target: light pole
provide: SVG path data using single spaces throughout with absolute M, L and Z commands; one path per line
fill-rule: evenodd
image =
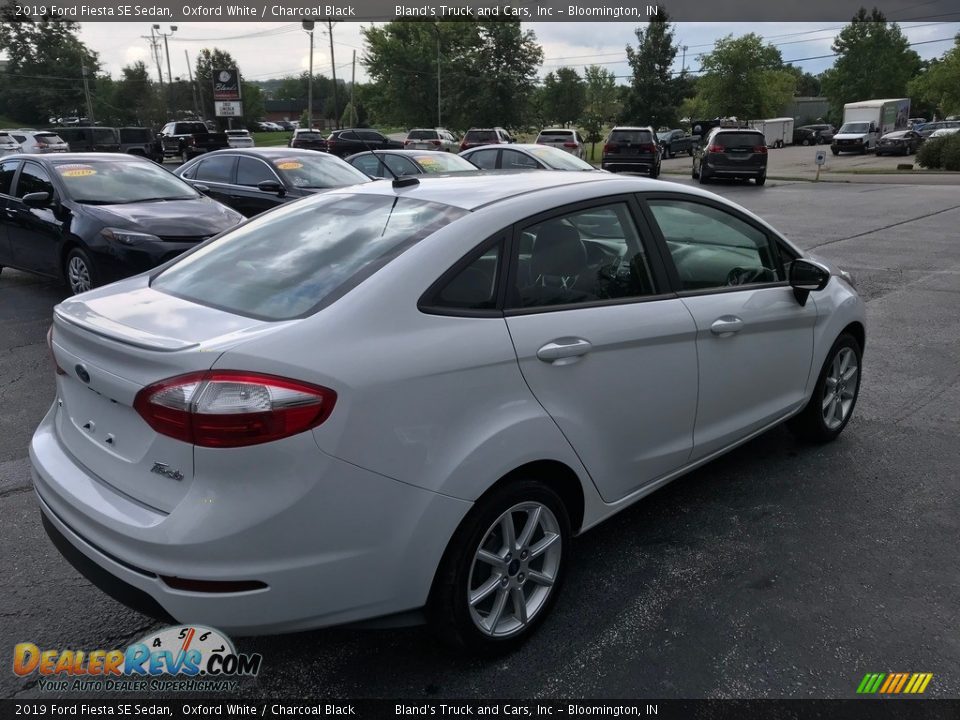
M 313 33 L 314 29 L 314 20 L 302 20 L 302 28 L 309 36 L 309 63 L 308 86 L 307 128 L 311 130 L 313 126 L 312 99 L 312 79 L 313 69 L 314 39 Z
M 168 72 L 169 92 L 169 102 L 171 113 L 174 120 L 176 111 L 173 101 L 172 83 L 173 83 L 168 43 L 168 37 L 178 30 L 176 25 L 171 25 L 169 34 L 160 32 L 160 25 L 155 23 L 154 28 L 158 34 L 164 38 L 164 45 Z
M 441 54 L 440 35 L 439 22 L 434 25 L 437 38 L 437 126 L 438 128 L 442 127 L 441 116 Z

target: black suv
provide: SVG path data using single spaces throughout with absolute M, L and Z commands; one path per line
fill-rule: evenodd
M 403 143 L 389 139 L 383 134 L 375 130 L 351 128 L 333 131 L 326 139 L 326 151 L 341 158 L 368 150 L 403 149 Z
M 651 127 L 615 127 L 611 131 L 604 145 L 601 161 L 601 169 L 613 172 L 621 171 L 646 172 L 652 179 L 659 176 L 661 165 L 661 151 L 656 133 Z
M 748 129 L 736 129 L 714 128 L 707 133 L 695 149 L 692 168 L 692 177 L 704 184 L 715 177 L 746 179 L 754 179 L 759 186 L 765 184 L 768 156 L 765 137 L 762 132 Z

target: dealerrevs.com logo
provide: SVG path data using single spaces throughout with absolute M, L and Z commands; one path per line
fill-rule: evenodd
M 231 691 L 236 689 L 241 677 L 253 677 L 258 674 L 262 661 L 261 654 L 238 654 L 232 642 L 224 633 L 209 627 L 192 625 L 167 627 L 146 636 L 125 648 L 108 650 L 42 649 L 35 644 L 27 642 L 17 644 L 14 649 L 13 672 L 22 677 L 37 675 L 38 687 L 41 691 L 125 692 L 162 691 Z

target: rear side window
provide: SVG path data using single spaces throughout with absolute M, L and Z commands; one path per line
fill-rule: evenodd
M 194 174 L 194 178 L 199 181 L 203 181 L 225 183 L 233 183 L 233 169 L 237 158 L 228 156 L 208 157 L 201 161 Z
M 116 132 L 112 129 L 107 129 L 95 129 L 91 130 L 92 137 L 94 142 L 102 144 L 113 144 L 118 142 Z
M 465 156 L 469 161 L 481 169 L 492 169 L 496 168 L 496 163 L 498 150 L 480 150 Z
M 434 307 L 457 309 L 482 310 L 495 308 L 497 300 L 496 295 L 498 273 L 501 265 L 502 243 L 497 243 L 494 247 L 485 252 L 453 277 L 433 298 L 430 305 Z
M 45 145 L 54 145 L 63 143 L 63 140 L 58 135 L 51 133 L 39 133 L 34 136 L 38 144 Z
M 278 178 L 276 176 L 264 162 L 258 159 L 246 157 L 240 157 L 237 172 L 237 184 L 247 186 L 257 186 L 260 182 L 267 181 L 277 182 Z
M 152 142 L 153 138 L 152 134 L 149 129 L 143 128 L 125 128 L 120 130 L 120 138 L 122 143 L 145 143 Z
M 268 218 L 255 219 L 180 260 L 153 279 L 152 288 L 198 303 L 246 316 L 275 321 L 305 316 L 330 303 L 417 242 L 467 213 L 463 209 L 401 197 L 375 195 L 323 194 L 270 213 Z
M 610 135 L 609 142 L 637 144 L 653 143 L 654 139 L 653 135 L 650 131 L 642 130 L 613 130 Z

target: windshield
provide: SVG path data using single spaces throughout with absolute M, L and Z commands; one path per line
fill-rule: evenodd
M 311 156 L 300 156 L 276 158 L 271 163 L 289 185 L 301 188 L 326 188 L 341 187 L 370 181 L 366 175 L 338 158 L 321 154 Z
M 624 130 L 613 130 L 610 135 L 608 142 L 615 143 L 642 144 L 653 142 L 653 136 L 651 132 L 644 130 Z
M 567 130 L 544 130 L 539 133 L 538 139 L 546 139 L 563 140 L 572 139 L 574 135 L 573 131 Z
M 48 145 L 63 144 L 64 142 L 57 134 L 35 134 L 35 139 L 38 144 Z
M 553 169 L 562 170 L 595 170 L 593 166 L 569 153 L 563 151 L 549 146 L 540 146 L 529 149 L 530 154 L 539 159 Z
M 667 140 L 672 134 L 672 130 L 665 131 L 659 132 L 657 134 L 658 139 L 662 141 Z
M 108 205 L 164 200 L 187 200 L 199 198 L 198 193 L 185 183 L 167 171 L 149 162 L 97 160 L 86 161 L 82 163 L 56 163 L 55 167 L 64 184 L 69 197 L 78 203 Z
M 469 171 L 479 170 L 477 166 L 462 157 L 448 153 L 436 153 L 428 155 L 415 155 L 411 158 L 420 165 L 425 173 L 439 173 Z
M 287 320 L 314 312 L 323 304 L 328 304 L 420 240 L 467 213 L 462 209 L 390 195 L 322 194 L 309 200 L 299 201 L 251 221 L 209 243 L 168 268 L 152 281 L 153 288 L 191 301 L 266 320 Z
M 867 122 L 855 122 L 851 123 L 845 123 L 840 129 L 839 134 L 850 133 L 848 134 L 867 133 L 870 129 L 870 124 Z

